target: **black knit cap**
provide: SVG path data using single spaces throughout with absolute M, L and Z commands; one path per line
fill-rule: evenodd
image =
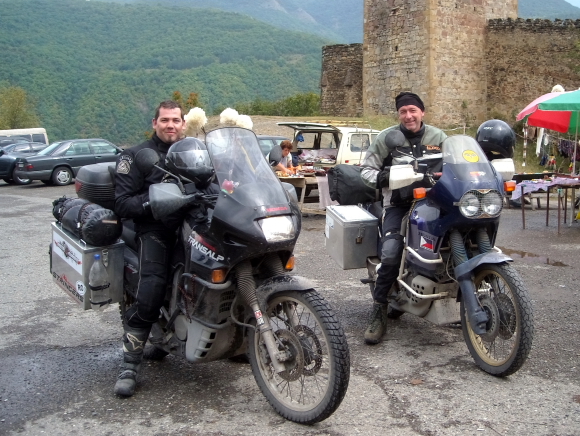
M 417 107 L 423 111 L 425 111 L 425 107 L 423 102 L 420 97 L 416 94 L 409 92 L 402 92 L 395 98 L 396 108 L 398 111 L 402 106 L 413 105 Z

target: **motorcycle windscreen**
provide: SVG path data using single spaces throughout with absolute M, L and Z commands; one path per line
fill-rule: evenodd
M 206 144 L 216 173 L 216 177 L 221 191 L 229 195 L 236 201 L 245 206 L 250 207 L 278 204 L 286 204 L 288 200 L 281 184 L 262 153 L 255 135 L 251 130 L 234 127 L 216 129 L 208 133 L 206 137 Z
M 443 168 L 444 172 L 446 167 L 451 169 L 458 180 L 463 181 L 495 181 L 496 179 L 492 167 L 480 146 L 474 138 L 463 135 L 455 135 L 447 138 L 442 142 Z

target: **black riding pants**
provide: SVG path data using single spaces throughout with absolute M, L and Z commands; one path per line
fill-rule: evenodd
M 379 246 L 381 262 L 373 292 L 373 298 L 375 302 L 387 304 L 387 296 L 398 275 L 404 246 L 404 233 L 401 229 L 402 223 L 410 208 L 410 204 L 402 206 L 389 206 L 385 208 L 382 221 L 381 232 L 382 235 Z
M 160 310 L 164 301 L 169 272 L 169 267 L 171 256 L 171 252 L 175 239 L 174 232 L 161 225 L 156 226 L 145 226 L 137 228 L 136 239 L 139 251 L 139 280 L 135 303 L 126 312 L 127 325 L 134 328 L 149 328 L 159 317 Z

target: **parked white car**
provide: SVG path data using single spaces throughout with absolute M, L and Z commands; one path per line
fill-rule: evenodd
M 350 126 L 304 122 L 281 122 L 277 125 L 289 127 L 294 130 L 292 155 L 297 155 L 301 164 L 311 164 L 316 167 L 331 167 L 337 164 L 346 164 L 357 165 L 361 163 L 371 142 L 375 139 L 379 132 L 378 130 L 349 125 Z

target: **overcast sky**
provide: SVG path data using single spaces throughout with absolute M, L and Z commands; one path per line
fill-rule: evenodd
M 564 0 L 566 1 L 574 6 L 579 7 L 580 7 L 580 0 Z

